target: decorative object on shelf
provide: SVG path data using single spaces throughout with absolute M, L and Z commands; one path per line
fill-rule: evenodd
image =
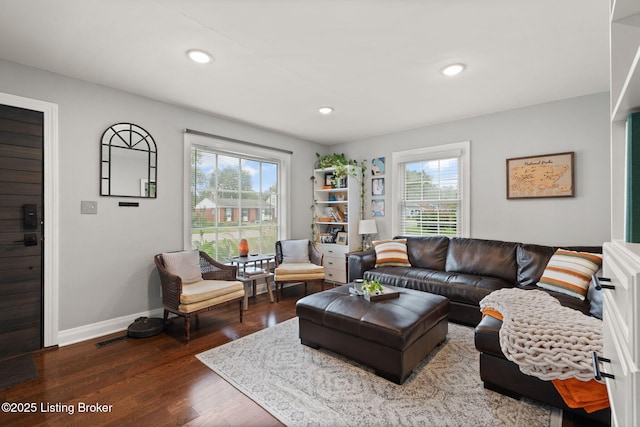
M 574 197 L 574 152 L 552 154 L 506 159 L 507 181 L 507 199 L 555 197 Z
M 100 187 L 102 196 L 157 198 L 157 150 L 155 142 L 151 134 L 141 127 L 131 123 L 118 123 L 108 127 L 103 133 L 101 139 L 101 160 Z
M 365 250 L 371 249 L 372 245 L 371 240 L 371 235 L 377 233 L 377 227 L 375 219 L 363 219 L 359 221 L 358 229 L 358 233 L 362 235 L 362 249 Z
M 238 246 L 238 250 L 239 256 L 243 257 L 248 256 L 249 252 L 249 248 L 248 241 L 245 239 L 241 239 Z
M 319 242 L 322 243 L 335 243 L 334 237 L 331 234 L 327 233 L 319 233 Z
M 334 174 L 332 173 L 326 173 L 325 176 L 325 183 L 323 187 L 323 189 L 328 189 L 333 188 L 334 184 L 333 183 Z
M 337 235 L 336 240 L 336 244 L 342 245 L 346 245 L 348 241 L 348 236 L 346 232 L 338 232 Z
M 344 227 L 342 226 L 334 226 L 329 229 L 329 234 L 331 235 L 333 242 L 335 242 L 337 238 L 338 233 L 344 231 Z
M 378 157 L 371 160 L 371 173 L 373 176 L 380 175 L 384 175 L 385 173 L 385 157 Z

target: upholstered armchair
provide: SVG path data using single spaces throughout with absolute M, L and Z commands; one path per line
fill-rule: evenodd
M 325 274 L 324 267 L 322 266 L 323 256 L 307 238 L 302 240 L 287 240 L 277 241 L 275 245 L 275 269 L 274 281 L 276 289 L 276 301 L 279 301 L 282 291 L 282 287 L 284 283 L 304 283 L 306 296 L 307 290 L 307 283 L 311 281 L 320 281 L 323 291 Z
M 195 316 L 197 328 L 198 324 L 198 314 L 209 310 L 220 305 L 238 302 L 241 323 L 243 314 L 242 307 L 245 292 L 242 282 L 236 280 L 237 267 L 225 265 L 217 262 L 205 253 L 197 250 L 165 253 L 154 255 L 154 261 L 160 275 L 162 290 L 162 297 L 164 309 L 164 319 L 166 320 L 169 313 L 173 313 L 184 318 L 184 325 L 187 342 L 190 338 L 190 316 Z

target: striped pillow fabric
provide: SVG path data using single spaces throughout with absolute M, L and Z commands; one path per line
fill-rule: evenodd
M 554 291 L 584 300 L 587 294 L 592 275 L 596 273 L 600 268 L 602 263 L 602 257 L 598 254 L 571 251 L 558 249 L 550 259 L 537 285 L 542 288 Z
M 373 242 L 376 254 L 376 262 L 375 267 L 386 266 L 401 266 L 410 267 L 411 265 L 409 261 L 407 252 L 406 239 L 396 239 L 394 240 L 382 240 Z

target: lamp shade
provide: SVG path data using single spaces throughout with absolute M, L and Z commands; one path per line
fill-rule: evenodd
M 364 219 L 366 220 L 361 220 L 359 221 L 358 232 L 360 234 L 373 234 L 377 233 L 377 229 L 376 222 L 374 219 Z

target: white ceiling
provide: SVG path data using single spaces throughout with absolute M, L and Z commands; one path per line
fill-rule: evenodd
M 334 144 L 468 117 L 608 90 L 608 0 L 57 0 L 0 0 L 0 54 L 1 58 L 273 130 L 323 144 Z M 216 58 L 211 64 L 199 65 L 187 59 L 185 51 L 194 48 L 206 50 Z M 465 72 L 455 77 L 445 77 L 439 72 L 445 65 L 456 62 L 468 64 Z M 316 108 L 327 105 L 336 108 L 331 116 L 321 116 Z

